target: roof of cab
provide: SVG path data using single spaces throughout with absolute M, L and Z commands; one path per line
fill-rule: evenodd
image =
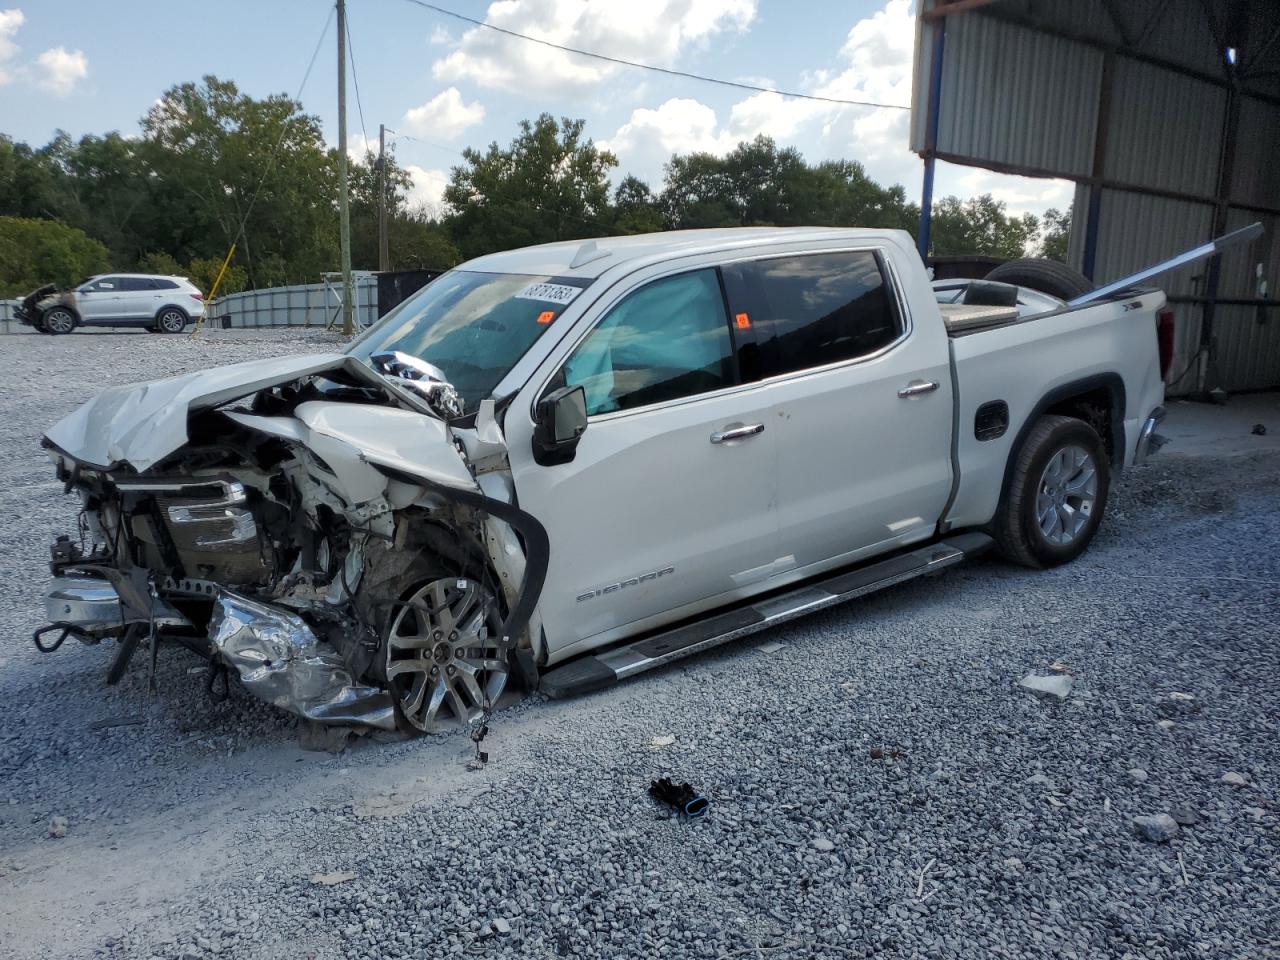
M 887 231 L 881 229 L 814 227 L 739 227 L 731 228 L 686 230 L 555 242 L 486 255 L 461 264 L 458 269 L 486 272 L 593 279 L 623 263 L 640 260 L 658 261 L 676 256 L 687 256 L 787 242 L 841 239 L 857 240 L 873 235 L 883 237 Z

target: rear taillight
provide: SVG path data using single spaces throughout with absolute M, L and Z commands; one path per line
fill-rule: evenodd
M 204 299 L 204 295 L 199 292 L 195 292 L 190 294 L 191 297 L 196 300 L 201 301 Z
M 1167 380 L 1173 361 L 1175 341 L 1175 319 L 1173 309 L 1166 307 L 1158 312 L 1156 318 L 1157 336 L 1161 376 L 1163 380 Z

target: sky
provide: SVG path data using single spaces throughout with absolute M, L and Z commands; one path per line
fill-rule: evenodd
M 348 69 L 348 136 L 355 152 L 385 124 L 397 159 L 414 177 L 413 201 L 435 206 L 463 147 L 510 142 L 520 120 L 544 112 L 586 120 L 586 134 L 620 158 L 614 180 L 633 173 L 658 189 L 670 153 L 703 150 L 721 154 L 762 132 L 810 160 L 857 159 L 881 184 L 902 184 L 911 200 L 919 201 L 923 163 L 908 150 L 908 110 L 842 106 L 725 87 L 593 60 L 471 26 L 403 0 L 347 0 L 353 71 Z M 46 143 L 59 128 L 77 136 L 114 130 L 136 135 L 141 117 L 168 87 L 209 74 L 232 80 L 249 95 L 296 94 L 333 8 L 331 0 L 220 0 L 216 3 L 148 0 L 0 0 L 0 132 L 35 145 Z M 558 43 L 652 65 L 789 91 L 909 107 L 915 30 L 912 0 L 432 0 L 444 8 Z M 940 162 L 934 196 L 993 194 L 1017 214 L 1069 206 L 1073 190 L 1068 182 L 1020 178 Z M 301 97 L 305 109 L 321 118 L 328 142 L 337 144 L 336 35 L 331 23 Z

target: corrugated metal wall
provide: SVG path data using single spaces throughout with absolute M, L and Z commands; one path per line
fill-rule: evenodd
M 1123 5 L 1094 0 L 1053 3 L 1042 0 L 1001 0 L 990 6 L 946 16 L 936 148 L 938 157 L 1024 175 L 1049 175 L 1088 182 L 1077 187 L 1069 260 L 1083 268 L 1091 198 L 1097 210 L 1094 280 L 1105 283 L 1212 237 L 1228 104 L 1224 64 L 1201 0 L 1127 0 Z M 1239 75 L 1238 120 L 1227 229 L 1262 219 L 1268 230 L 1261 240 L 1223 256 L 1218 297 L 1226 301 L 1256 298 L 1259 290 L 1256 269 L 1261 262 L 1271 298 L 1280 293 L 1280 244 L 1274 238 L 1280 211 L 1280 103 L 1264 99 L 1280 90 L 1280 78 Z M 1230 391 L 1280 387 L 1280 308 L 1218 302 L 1215 308 L 1210 383 Z M 923 0 L 913 95 L 912 148 L 922 153 L 927 142 L 928 87 L 936 22 L 925 18 L 942 0 Z M 1178 328 L 1176 370 L 1186 365 L 1200 349 L 1203 302 L 1176 302 Z M 1269 22 L 1269 0 L 1254 0 L 1252 36 L 1266 67 L 1280 73 L 1280 42 L 1262 50 L 1280 15 Z M 1203 265 L 1168 276 L 1163 282 L 1171 297 L 1205 298 L 1207 268 Z M 1195 369 L 1170 386 L 1170 394 L 1189 393 L 1199 386 Z M 1206 0 L 1215 17 L 1226 8 L 1222 0 Z M 1249 64 L 1251 49 L 1240 49 L 1240 63 Z M 1095 168 L 1095 153 L 1101 140 L 1101 165 Z
M 219 298 L 211 304 L 207 312 L 210 322 L 216 322 L 223 317 L 229 317 L 231 327 L 302 326 L 326 326 L 332 324 L 340 330 L 339 299 L 342 285 L 334 284 L 326 291 L 325 284 L 317 283 L 247 291 Z M 369 324 L 377 319 L 377 279 L 373 276 L 358 276 L 354 278 L 355 298 L 355 317 L 358 324 Z
M 1079 53 L 1067 42 L 989 18 L 965 15 L 948 24 L 947 49 L 1001 50 L 1000 56 L 978 57 L 945 55 L 938 141 L 939 151 L 984 158 L 999 164 L 1042 169 L 1061 168 L 1073 174 L 1088 174 L 1093 155 L 1096 108 L 1100 78 L 1101 54 Z M 970 109 L 969 103 L 1002 105 L 1000 110 Z M 1073 90 L 1073 96 L 1063 97 L 1063 89 Z

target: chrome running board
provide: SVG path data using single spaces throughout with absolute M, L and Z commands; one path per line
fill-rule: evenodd
M 636 674 L 797 618 L 916 578 L 938 572 L 988 550 L 993 542 L 989 536 L 977 532 L 954 535 L 940 542 L 880 560 L 688 623 L 601 653 L 584 656 L 542 674 L 539 689 L 550 697 L 559 698 L 595 691 Z

